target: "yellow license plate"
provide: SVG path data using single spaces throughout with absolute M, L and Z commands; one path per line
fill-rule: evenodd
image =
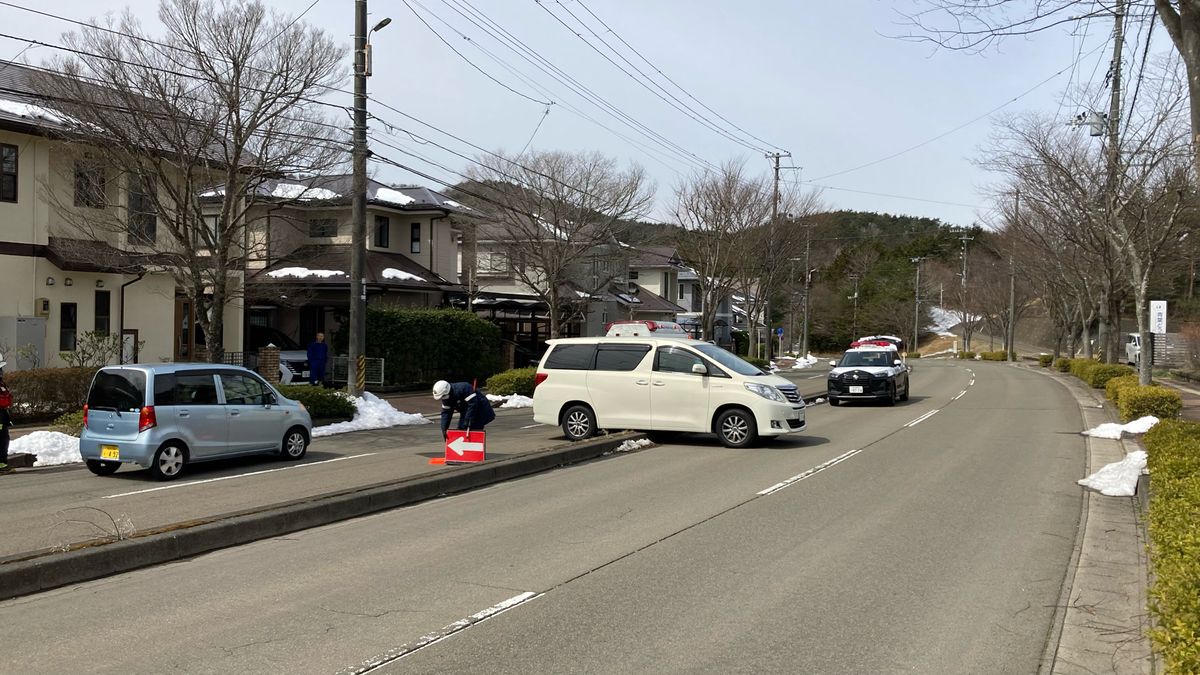
M 119 450 L 118 446 L 112 445 L 101 445 L 101 458 L 115 460 L 119 459 Z

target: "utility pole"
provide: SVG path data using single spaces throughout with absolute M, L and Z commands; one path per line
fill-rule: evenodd
M 1010 248 L 1010 273 L 1008 333 L 1006 337 L 1007 349 L 1006 361 L 1016 362 L 1015 347 L 1015 324 L 1016 320 L 1015 311 L 1015 259 L 1014 251 Z M 1017 188 L 1014 205 L 1014 226 L 1019 223 L 1020 191 Z M 1015 249 L 1015 235 L 1012 245 Z
M 854 285 L 854 292 L 852 297 L 853 301 L 852 328 L 851 340 L 857 340 L 857 317 L 858 297 L 859 275 L 853 274 L 849 276 Z
M 787 152 L 775 152 L 764 155 L 769 159 L 773 159 L 774 167 L 772 206 L 770 230 L 771 236 L 771 243 L 772 249 L 778 239 L 778 218 L 780 170 L 780 158 L 792 156 Z M 771 357 L 772 347 L 772 337 L 769 301 L 769 296 L 771 289 L 760 281 L 759 292 L 764 294 L 763 311 L 767 333 L 765 358 L 769 361 Z M 776 251 L 767 251 L 767 255 L 774 255 Z
M 366 295 L 364 273 L 366 250 L 366 205 L 367 113 L 366 109 L 367 87 L 366 54 L 367 32 L 367 0 L 355 0 L 354 75 L 352 177 L 352 201 L 349 338 L 347 388 L 352 396 L 361 396 L 365 383 L 365 329 Z
M 920 325 L 920 314 L 919 310 L 920 302 L 920 286 L 921 262 L 925 259 L 922 257 L 915 257 L 910 260 L 916 264 L 916 271 L 914 295 L 914 319 L 913 340 L 910 349 L 915 352 L 918 349 Z
M 1111 78 L 1111 91 L 1107 127 L 1107 165 L 1105 190 L 1106 194 L 1106 230 L 1104 240 L 1106 255 L 1113 250 L 1111 234 L 1114 230 L 1121 172 L 1120 163 L 1119 134 L 1121 123 L 1122 50 L 1124 39 L 1124 22 L 1127 0 L 1116 0 L 1114 7 L 1113 58 L 1110 66 Z M 1110 308 L 1112 295 L 1111 286 L 1111 273 L 1106 269 L 1100 307 L 1100 316 L 1098 341 L 1106 363 L 1116 362 L 1112 343 L 1116 340 L 1112 334 Z
M 811 225 L 807 225 L 805 230 L 806 234 L 805 247 L 805 277 L 803 301 L 803 320 L 801 350 L 801 357 L 807 358 L 809 351 L 809 330 L 810 322 L 809 318 L 810 306 L 811 282 L 812 271 L 810 257 Z
M 969 338 L 970 334 L 968 325 L 969 321 L 969 315 L 967 309 L 967 242 L 973 240 L 973 237 L 968 237 L 965 230 L 959 238 L 962 243 L 961 258 L 962 256 L 961 289 L 960 298 L 962 318 L 963 346 L 963 351 L 970 351 Z

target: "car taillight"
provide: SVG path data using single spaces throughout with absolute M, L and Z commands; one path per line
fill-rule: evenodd
M 141 409 L 139 419 L 139 433 L 154 427 L 157 425 L 155 411 L 153 406 L 146 406 Z
M 88 421 L 88 406 L 86 403 L 83 407 L 83 427 L 86 428 Z
M 537 372 L 535 375 L 535 388 L 540 384 L 546 380 L 548 376 L 548 373 L 542 372 Z

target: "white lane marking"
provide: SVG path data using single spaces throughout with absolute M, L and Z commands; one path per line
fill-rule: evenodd
M 544 426 L 541 424 L 530 424 L 532 425 L 528 425 L 520 427 L 521 430 L 525 430 L 535 428 L 540 426 Z
M 403 658 L 419 650 L 434 644 L 474 625 L 491 618 L 542 595 L 538 593 L 525 592 L 465 618 L 454 622 L 436 631 L 426 634 L 415 641 L 390 650 L 383 654 L 366 660 L 357 666 L 353 666 L 337 671 L 337 675 L 360 675 L 371 672 L 387 664 Z
M 967 393 L 966 390 L 961 391 L 961 392 L 951 399 L 951 401 L 957 400 L 963 396 Z
M 178 483 L 140 490 L 111 495 L 103 496 L 102 499 L 107 499 L 165 490 L 178 488 L 244 477 L 302 468 L 328 463 L 369 456 L 377 453 L 362 453 L 364 454 L 353 455 L 278 468 L 209 479 Z
M 912 427 L 928 419 L 940 411 L 940 409 L 935 409 L 908 423 L 902 426 L 907 427 Z
M 864 449 L 861 448 L 849 451 L 839 456 L 814 467 L 802 473 L 787 479 L 757 493 L 759 496 L 766 496 L 805 479 L 848 459 Z
M 971 379 L 968 386 L 973 386 L 975 383 L 975 378 Z
M 816 374 L 818 375 L 813 375 L 806 378 L 807 379 L 815 379 L 827 377 L 826 376 L 825 374 Z

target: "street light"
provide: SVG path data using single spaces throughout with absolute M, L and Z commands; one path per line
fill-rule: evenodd
M 392 20 L 386 18 L 377 23 L 371 30 L 367 31 L 367 0 L 355 0 L 354 101 L 352 214 L 350 288 L 349 347 L 348 352 L 347 389 L 353 396 L 361 395 L 365 386 L 365 335 L 366 293 L 364 275 L 366 251 L 366 204 L 367 182 L 366 173 L 367 149 L 367 78 L 370 74 L 369 35 L 383 28 Z

